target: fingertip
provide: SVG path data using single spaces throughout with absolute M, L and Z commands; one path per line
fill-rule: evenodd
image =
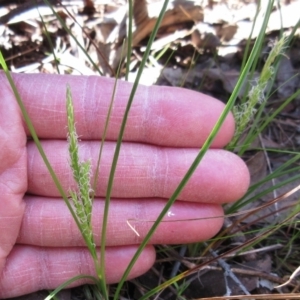
M 94 263 L 91 255 L 86 248 L 75 247 L 63 248 L 48 248 L 29 246 L 15 246 L 13 250 L 8 257 L 6 265 L 0 277 L 0 298 L 16 297 L 22 295 L 45 289 L 54 289 L 74 277 L 80 275 L 88 275 L 98 277 L 95 271 Z M 115 247 L 108 247 L 106 250 L 105 262 L 107 283 L 114 283 L 119 282 L 134 254 L 136 253 L 138 246 L 132 245 L 133 246 Z M 151 268 L 155 260 L 155 251 L 153 246 L 146 246 L 137 260 L 127 279 L 130 279 L 142 275 Z M 72 287 L 95 282 L 88 279 L 81 279 L 75 281 L 66 287 Z
M 151 245 L 147 245 L 143 250 L 137 261 L 134 265 L 127 279 L 132 279 L 142 275 L 148 271 L 154 264 L 156 259 L 156 255 L 155 248 Z M 120 253 L 121 255 L 125 255 L 126 257 L 124 261 L 123 269 L 121 275 L 124 273 L 132 257 L 133 257 L 137 250 L 138 246 L 134 245 L 135 246 L 127 246 L 129 252 L 128 255 L 122 250 Z M 111 267 L 112 274 L 107 273 L 107 276 L 111 276 L 109 280 L 108 279 L 108 283 L 116 283 L 120 281 L 121 277 L 119 276 L 114 280 L 112 279 L 114 275 L 114 271 Z M 118 264 L 116 267 L 120 266 Z
M 220 130 L 217 134 L 215 140 L 214 142 L 213 140 L 212 147 L 215 148 L 222 148 L 226 146 L 232 139 L 234 135 L 235 131 L 235 120 L 233 115 L 232 112 L 229 112 Z M 225 106 L 225 104 L 223 108 L 224 110 Z M 222 112 L 221 110 L 220 115 Z
M 234 167 L 232 168 L 230 173 L 228 177 L 228 185 L 227 198 L 226 203 L 234 202 L 235 201 L 243 197 L 247 191 L 250 185 L 250 173 L 248 168 L 243 159 L 236 155 L 230 152 L 226 152 L 231 154 L 231 159 L 233 165 L 234 163 Z
M 178 87 L 154 86 L 149 86 L 146 94 L 148 97 L 146 102 L 148 104 L 145 110 L 147 113 L 144 122 L 145 126 L 143 127 L 145 136 L 144 140 L 153 143 L 171 146 L 194 147 L 200 147 L 205 142 L 225 108 L 225 104 L 214 98 L 198 92 Z M 223 148 L 232 138 L 234 133 L 235 123 L 232 113 L 229 113 L 224 122 L 220 130 L 212 144 L 212 148 Z
M 207 240 L 216 235 L 222 227 L 224 219 L 224 213 L 221 205 L 189 202 L 181 201 L 176 201 L 167 214 L 155 234 L 155 243 L 174 244 L 186 244 L 199 242 Z

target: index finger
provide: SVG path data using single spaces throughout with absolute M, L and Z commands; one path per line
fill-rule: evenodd
M 13 77 L 16 83 L 18 90 L 40 138 L 51 139 L 63 139 L 67 136 L 66 121 L 66 87 L 70 86 L 73 98 L 77 132 L 82 140 L 100 139 L 103 133 L 106 119 L 113 93 L 115 80 L 96 76 L 80 76 L 33 74 L 14 74 Z M 129 115 L 124 136 L 124 141 L 142 142 L 165 146 L 178 147 L 198 147 L 202 145 L 211 131 L 224 108 L 224 104 L 217 100 L 203 94 L 181 88 L 150 86 L 139 86 L 135 95 Z M 132 87 L 131 83 L 118 81 L 107 135 L 107 139 L 113 141 L 117 139 L 123 117 Z M 228 143 L 232 137 L 234 130 L 234 121 L 232 115 L 229 115 L 212 145 L 214 147 L 222 147 Z

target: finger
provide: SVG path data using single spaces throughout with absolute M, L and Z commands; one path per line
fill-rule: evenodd
M 26 204 L 26 208 L 19 236 L 17 242 L 23 244 L 57 247 L 81 246 L 85 245 L 77 226 L 70 213 L 65 203 L 60 198 L 44 198 L 28 196 L 25 198 Z M 223 210 L 219 205 L 190 203 L 177 201 L 170 209 L 156 231 L 150 242 L 152 244 L 184 244 L 197 242 L 208 239 L 215 235 L 220 229 L 223 223 Z M 107 236 L 106 245 L 111 246 L 137 244 L 141 243 L 167 202 L 161 199 L 132 199 L 130 200 L 118 199 L 111 200 L 108 218 L 108 225 L 106 231 Z M 93 213 L 92 222 L 94 230 L 95 244 L 100 245 L 104 207 L 104 199 L 95 199 L 93 206 Z
M 27 175 L 26 144 L 26 135 L 23 128 L 21 115 L 14 97 L 5 96 L 10 89 L 9 85 L 6 80 L 1 81 L 0 96 L 0 182 L 0 274 L 4 265 L 6 257 L 10 251 L 16 240 L 19 230 L 24 210 L 24 204 L 22 200 L 27 188 Z
M 119 198 L 135 198 L 154 197 L 169 198 L 180 182 L 198 153 L 198 150 L 192 149 L 162 148 L 146 145 L 130 143 L 123 143 L 121 150 L 114 181 L 112 196 Z M 208 151 L 178 199 L 182 200 L 211 203 L 222 203 L 237 200 L 246 192 L 249 184 L 249 173 L 247 167 L 241 159 L 232 153 L 219 149 L 213 149 Z M 60 196 L 34 144 L 30 143 L 28 147 L 28 191 L 33 194 L 47 196 Z M 43 147 L 61 183 L 66 191 L 74 187 L 70 168 L 67 162 L 69 161 L 67 143 L 63 141 L 49 142 L 44 141 Z M 100 164 L 100 174 L 97 183 L 96 195 L 103 198 L 106 194 L 107 186 L 115 144 L 106 142 Z M 81 157 L 83 161 L 91 159 L 93 166 L 92 174 L 95 174 L 95 169 L 99 148 L 99 142 L 82 142 L 80 146 Z
M 66 86 L 70 85 L 73 97 L 78 135 L 83 139 L 99 139 L 103 133 L 105 122 L 113 92 L 115 80 L 102 77 L 69 76 L 38 74 L 14 74 L 14 80 L 40 138 L 66 138 Z M 124 138 L 128 141 L 143 142 L 167 146 L 198 147 L 202 145 L 211 131 L 225 106 L 221 102 L 210 97 L 196 92 L 174 87 L 139 86 L 134 99 L 127 124 Z M 110 123 L 107 136 L 107 140 L 116 140 L 119 132 L 122 120 L 132 87 L 131 83 L 118 81 Z M 234 121 L 231 114 L 226 120 L 222 129 L 213 143 L 213 147 L 222 147 L 231 140 L 234 129 Z
M 45 248 L 26 246 L 16 246 L 10 254 L 3 272 L 0 278 L 0 298 L 13 297 L 44 289 L 53 289 L 75 276 L 82 275 L 89 275 L 96 276 L 93 261 L 90 254 L 86 248 Z M 115 247 L 107 249 L 105 258 L 106 274 L 107 283 L 115 283 L 119 281 L 130 261 L 137 249 L 137 246 L 128 246 L 126 247 Z M 153 265 L 155 258 L 155 253 L 153 247 L 147 246 L 144 250 L 130 273 L 129 278 L 136 277 L 144 273 Z M 87 282 L 82 280 L 69 285 L 69 287 L 81 285 Z

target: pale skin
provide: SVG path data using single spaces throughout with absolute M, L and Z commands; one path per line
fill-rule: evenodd
M 139 86 L 129 116 L 114 182 L 107 232 L 106 275 L 108 283 L 118 282 L 138 246 L 189 167 L 225 106 L 219 101 L 198 93 L 178 88 Z M 4 74 L 0 73 L 0 284 L 0 299 L 13 297 L 44 289 L 52 289 L 74 276 L 81 274 L 95 275 L 92 261 L 75 224 L 56 188 L 27 130 L 17 103 Z M 103 131 L 114 82 L 110 79 L 98 77 L 40 75 L 14 75 L 14 80 L 46 153 L 65 190 L 74 185 L 68 163 L 65 97 L 67 83 L 71 88 L 75 108 L 76 128 L 81 140 L 80 153 L 83 160 L 91 159 L 94 172 L 99 148 L 99 141 Z M 154 244 L 173 244 L 188 243 L 206 240 L 218 232 L 223 223 L 221 204 L 238 200 L 246 191 L 249 184 L 249 173 L 243 161 L 233 154 L 222 149 L 232 138 L 234 130 L 234 118 L 229 114 L 213 145 L 154 235 L 130 274 L 130 279 L 143 274 L 153 265 L 155 258 Z M 96 241 L 99 246 L 103 205 L 114 147 L 131 87 L 129 83 L 119 82 L 101 164 L 94 206 L 93 221 Z M 128 221 L 135 228 L 136 232 L 128 225 Z

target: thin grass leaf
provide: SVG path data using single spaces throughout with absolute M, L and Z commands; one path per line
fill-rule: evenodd
M 93 185 L 93 189 L 95 192 L 100 169 L 100 163 L 105 142 L 109 123 L 114 102 L 117 89 L 118 80 L 117 79 L 119 76 L 121 69 L 122 64 L 121 61 L 120 61 L 116 75 L 115 81 L 114 83 L 113 90 L 108 110 L 106 118 L 103 132 L 100 144 L 100 148 L 98 157 L 97 162 L 95 175 Z M 121 56 L 123 56 L 124 50 L 124 42 L 122 46 Z M 92 195 L 92 200 L 94 200 L 94 198 L 95 194 Z
M 129 265 L 124 274 L 117 289 L 115 298 L 113 299 L 117 300 L 117 296 L 118 296 L 122 285 L 129 273 L 134 264 L 137 260 L 142 251 L 148 242 L 165 215 L 169 209 L 175 201 L 190 178 L 198 166 L 207 151 L 212 143 L 216 135 L 220 129 L 226 118 L 233 106 L 237 98 L 242 85 L 245 80 L 249 70 L 257 54 L 257 52 L 262 42 L 262 38 L 256 40 L 254 47 L 252 51 L 245 67 L 227 104 L 219 119 L 205 142 L 197 156 L 184 177 L 168 201 L 166 205 L 162 211 L 144 239 L 141 244 Z M 271 1 L 272 3 L 269 3 L 267 11 L 269 16 L 272 7 L 273 1 Z M 263 24 L 263 28 L 265 29 L 268 22 L 268 18 L 266 18 Z
M 43 16 L 40 13 L 39 6 L 37 5 L 37 1 L 35 0 L 37 10 L 39 14 L 42 25 L 43 26 L 46 38 L 49 44 L 51 49 L 51 53 L 53 54 L 55 67 L 57 71 L 58 74 L 60 74 L 60 71 L 58 65 L 58 61 L 59 61 L 57 56 L 56 55 L 56 51 L 54 50 L 55 48 L 50 37 L 46 24 L 45 24 Z
M 168 5 L 169 0 L 165 0 L 159 15 L 157 21 L 151 34 L 139 69 L 137 73 L 135 82 L 134 82 L 128 102 L 125 111 L 119 134 L 113 159 L 108 185 L 106 197 L 105 210 L 106 214 L 108 212 L 113 183 L 114 177 L 121 146 L 126 124 L 131 106 L 144 68 L 151 50 L 151 47 L 160 25 Z M 142 244 L 126 270 L 124 273 L 116 290 L 114 297 L 115 300 L 118 300 L 120 291 L 124 282 L 128 275 L 135 262 L 139 256 L 142 250 L 145 246 L 145 244 Z M 106 236 L 102 236 L 102 242 L 106 240 Z M 107 224 L 107 220 L 103 220 L 103 224 L 105 221 Z
M 76 43 L 77 45 L 82 51 L 86 56 L 89 61 L 95 69 L 99 74 L 99 75 L 103 75 L 101 71 L 97 65 L 90 56 L 86 50 L 78 41 L 70 29 L 65 23 L 58 13 L 56 12 L 51 4 L 48 0 L 43 0 L 45 4 L 49 6 L 53 13 L 64 29 L 73 39 Z M 108 64 L 105 58 L 103 58 L 103 60 L 109 68 L 113 75 L 113 72 L 111 68 Z M 81 27 L 76 21 L 73 17 L 74 22 L 75 22 Z M 72 16 L 69 12 L 69 16 L 72 17 Z M 99 50 L 100 55 L 102 55 L 102 54 Z M 68 10 L 65 7 L 66 11 Z M 81 28 L 83 31 L 83 32 L 85 31 Z
M 257 39 L 252 50 L 248 60 L 225 108 L 216 124 L 205 142 L 202 147 L 196 158 L 192 164 L 184 177 L 168 201 L 166 205 L 149 231 L 133 258 L 123 276 L 122 280 L 119 285 L 128 275 L 130 270 L 133 266 L 136 261 L 142 250 L 146 245 L 155 231 L 161 221 L 171 206 L 175 201 L 186 184 L 198 166 L 207 151 L 212 143 L 216 135 L 220 129 L 226 118 L 233 106 L 239 94 L 239 92 L 256 57 L 261 46 L 263 39 L 262 33 Z M 273 1 L 269 1 L 266 11 L 267 16 L 270 16 L 270 13 L 273 6 Z M 268 22 L 268 17 L 266 17 L 262 25 L 262 32 L 265 32 Z M 148 297 L 154 294 L 151 291 L 145 295 L 142 299 L 146 299 L 146 295 Z M 182 277 L 178 277 L 174 282 L 180 279 Z M 174 283 L 171 279 L 170 283 Z M 116 294 L 118 295 L 118 289 Z M 113 298 L 116 300 L 118 298 Z
M 127 50 L 126 69 L 125 80 L 128 81 L 128 78 L 130 70 L 130 65 L 132 50 L 132 38 L 133 20 L 134 19 L 133 12 L 133 0 L 128 0 L 128 20 L 127 39 Z
M 0 50 L 0 63 L 10 84 L 11 87 L 21 111 L 31 136 L 34 141 L 37 148 L 56 186 L 59 192 L 64 200 L 70 211 L 78 227 L 79 222 L 73 209 L 68 200 L 67 196 L 60 183 L 49 161 L 46 156 L 32 123 L 25 107 L 22 101 L 12 77 L 9 71 L 4 58 Z
M 66 288 L 71 284 L 79 280 L 86 279 L 88 279 L 92 281 L 96 284 L 98 284 L 97 279 L 96 281 L 95 277 L 87 275 L 78 275 L 80 276 L 76 276 L 68 280 L 62 284 L 60 286 L 50 293 L 51 294 L 44 299 L 45 300 L 50 300 L 62 290 Z
M 274 179 L 278 178 L 287 174 L 290 174 L 295 172 L 299 172 L 300 167 L 288 168 L 300 159 L 300 154 L 297 154 L 292 158 L 287 161 L 279 167 L 272 173 L 265 176 L 262 180 L 250 187 L 246 194 L 242 198 L 236 202 L 232 204 L 230 208 L 226 210 L 226 213 L 230 214 L 240 209 L 244 206 L 266 195 L 274 190 L 278 189 L 283 186 L 293 182 L 299 179 L 300 175 L 291 176 L 287 179 L 269 188 L 268 188 L 254 196 L 250 197 L 251 194 L 266 183 Z
M 118 80 L 117 79 L 120 73 L 122 63 L 121 60 L 120 60 L 114 84 L 113 91 L 106 119 L 105 126 L 101 141 L 99 154 L 97 164 L 94 181 L 93 188 L 95 192 L 96 188 L 96 185 L 99 174 L 100 168 L 100 162 L 103 150 L 109 123 L 113 105 L 113 101 L 114 102 L 117 89 Z M 105 278 L 105 263 L 104 263 L 106 239 L 102 237 L 104 233 L 106 236 L 107 228 L 107 223 L 109 207 L 108 209 L 104 210 L 102 226 L 101 238 L 101 242 L 100 259 L 98 260 L 98 264 L 97 269 L 98 267 L 100 277 L 102 280 L 102 290 L 105 286 L 106 288 Z M 124 43 L 123 42 L 121 54 L 123 57 L 124 47 Z M 107 288 L 106 291 L 102 291 L 107 298 L 108 296 Z M 92 202 L 94 199 L 94 195 L 93 193 Z M 107 200 L 105 200 L 106 204 Z
M 257 23 L 257 17 L 258 17 L 261 6 L 260 2 L 259 0 L 256 11 L 253 21 L 253 22 L 249 36 L 247 40 L 246 46 L 245 49 L 245 53 L 244 53 L 242 62 L 241 67 L 241 71 L 243 70 L 247 61 L 248 54 L 250 53 L 250 48 L 252 37 L 254 30 L 255 27 Z

